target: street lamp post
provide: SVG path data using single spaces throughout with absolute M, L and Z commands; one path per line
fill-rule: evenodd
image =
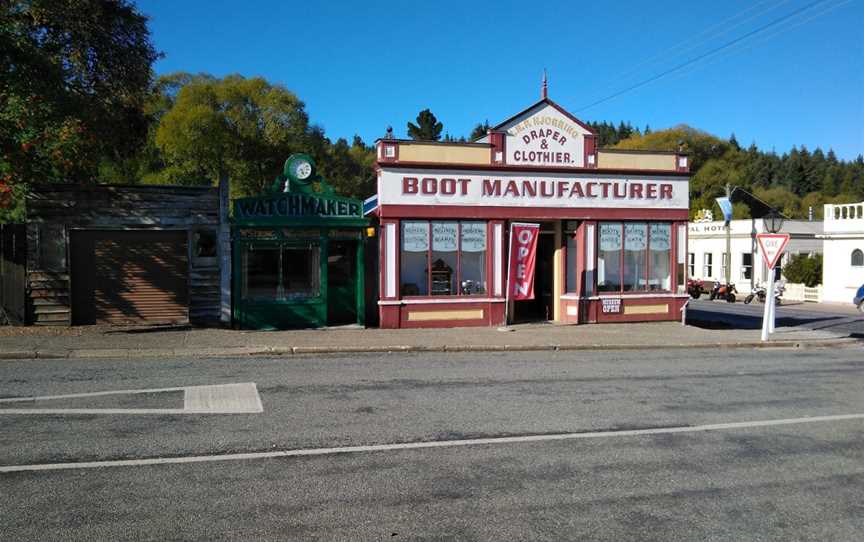
M 776 309 L 776 303 L 774 298 L 775 282 L 775 273 L 773 268 L 768 268 L 768 287 L 766 295 L 766 300 L 765 313 L 763 321 L 762 341 L 767 340 L 768 334 L 773 333 L 775 329 Z M 763 225 L 767 233 L 775 234 L 779 232 L 782 228 L 784 220 L 783 216 L 776 208 L 772 208 L 763 217 Z

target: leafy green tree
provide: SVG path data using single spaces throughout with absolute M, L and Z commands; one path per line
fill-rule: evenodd
M 294 152 L 306 151 L 313 147 L 313 155 L 326 154 L 326 150 L 314 151 L 316 140 L 319 148 L 327 148 L 317 135 L 324 132 L 311 129 L 304 105 L 295 95 L 280 85 L 273 85 L 259 77 L 247 79 L 237 74 L 220 79 L 194 79 L 181 87 L 171 108 L 161 117 L 156 134 L 156 143 L 167 166 L 161 177 L 168 182 L 184 184 L 210 184 L 222 174 L 228 174 L 232 181 L 232 192 L 236 195 L 249 195 L 261 193 L 280 174 L 285 158 Z
M 433 113 L 428 108 L 420 112 L 416 118 L 417 124 L 410 122 L 407 123 L 408 136 L 414 140 L 438 141 L 441 137 L 441 133 L 443 129 L 443 123 L 439 122 Z
M 152 64 L 159 56 L 152 45 L 145 18 L 126 0 L 8 0 L 0 4 L 0 70 L 2 77 L 0 108 L 0 142 L 3 152 L 0 162 L 0 176 L 8 183 L 25 183 L 35 181 L 90 181 L 96 173 L 100 158 L 104 156 L 126 156 L 135 152 L 145 136 L 147 127 L 143 106 L 150 85 Z

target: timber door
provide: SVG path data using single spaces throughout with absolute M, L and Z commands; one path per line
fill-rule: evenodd
M 359 293 L 357 287 L 357 241 L 331 240 L 329 244 L 327 268 L 327 315 L 328 325 L 358 323 L 357 300 Z
M 71 250 L 72 324 L 135 324 L 188 323 L 188 268 L 187 235 L 185 231 L 72 231 Z

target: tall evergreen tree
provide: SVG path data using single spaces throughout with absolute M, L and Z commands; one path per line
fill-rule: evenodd
M 439 122 L 433 113 L 428 109 L 423 109 L 416 118 L 417 124 L 408 121 L 407 126 L 408 136 L 415 140 L 438 141 L 441 137 L 441 133 L 443 129 L 443 123 Z
M 486 136 L 488 131 L 491 127 L 487 119 L 482 123 L 478 123 L 473 129 L 468 138 L 471 141 L 476 141 L 476 140 Z

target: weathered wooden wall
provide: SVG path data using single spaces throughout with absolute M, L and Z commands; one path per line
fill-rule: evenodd
M 192 323 L 211 323 L 219 320 L 219 277 L 218 258 L 197 258 L 194 252 L 194 232 L 209 231 L 216 236 L 219 223 L 218 189 L 214 187 L 87 185 L 35 185 L 27 198 L 28 279 L 30 291 L 28 321 L 35 324 L 70 325 L 72 320 L 71 293 L 70 260 L 69 231 L 73 229 L 143 230 L 183 230 L 187 232 L 189 251 L 189 313 Z M 65 262 L 60 268 L 46 269 L 40 260 L 40 229 L 52 225 L 62 225 L 62 235 L 66 253 Z
M 26 232 L 24 224 L 0 224 L 0 306 L 11 323 L 22 324 L 26 319 Z

